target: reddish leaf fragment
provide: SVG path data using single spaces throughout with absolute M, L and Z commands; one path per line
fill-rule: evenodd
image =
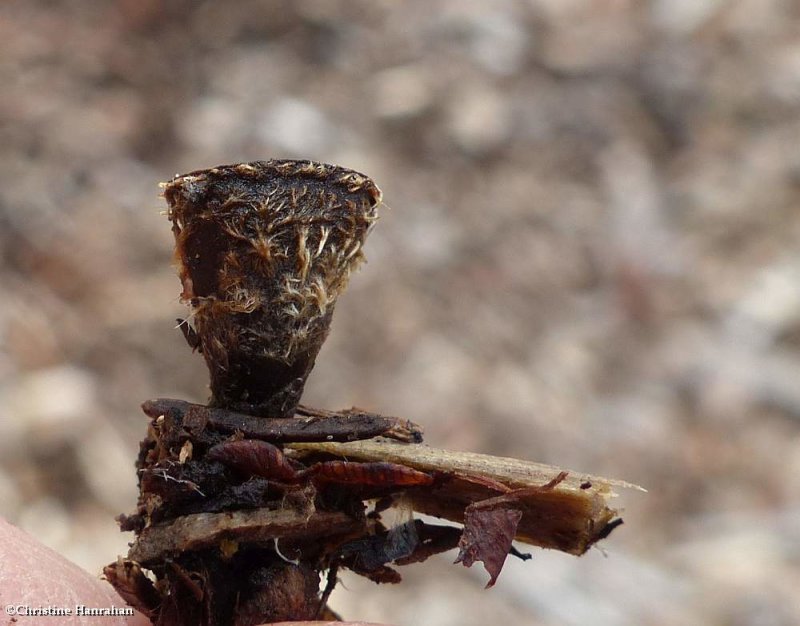
M 466 474 L 454 474 L 457 478 L 465 482 L 488 488 L 502 494 L 506 494 L 512 491 L 510 487 L 497 480 L 487 476 L 474 476 Z
M 334 460 L 336 461 L 321 462 L 310 469 L 316 477 L 335 483 L 393 487 L 399 486 L 432 485 L 433 477 L 426 473 L 402 465 L 385 462 L 372 462 L 362 463 Z
M 258 440 L 240 440 L 224 442 L 212 447 L 205 457 L 210 460 L 218 461 L 243 473 L 278 480 L 292 480 L 296 478 L 297 472 L 290 464 L 279 448 L 267 442 Z
M 566 471 L 561 471 L 557 476 L 544 485 L 537 488 L 542 491 L 546 491 L 554 489 L 556 486 L 560 484 L 568 477 L 569 473 Z
M 493 587 L 503 567 L 506 557 L 511 549 L 517 526 L 522 518 L 521 511 L 502 506 L 495 508 L 486 508 L 477 503 L 466 507 L 464 519 L 464 529 L 459 544 L 460 551 L 455 563 L 461 562 L 468 568 L 476 561 L 482 561 L 491 578 L 485 587 Z

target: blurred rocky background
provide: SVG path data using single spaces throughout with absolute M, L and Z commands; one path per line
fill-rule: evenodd
M 351 281 L 303 400 L 330 409 L 356 405 L 426 424 L 428 444 L 541 461 L 640 483 L 650 494 L 622 494 L 626 525 L 582 559 L 535 550 L 531 563 L 510 562 L 492 591 L 482 591 L 486 573 L 451 565 L 454 554 L 404 569 L 405 584 L 392 588 L 347 578 L 332 603 L 345 615 L 406 626 L 716 624 L 728 626 L 800 624 L 800 3 L 789 0 L 505 0 L 377 1 L 2 0 L 0 14 L 0 514 L 93 572 L 127 549 L 113 517 L 133 509 L 136 495 L 133 461 L 146 424 L 138 404 L 157 395 L 204 401 L 208 378 L 201 358 L 189 351 L 172 320 L 185 312 L 171 261 L 171 235 L 156 184 L 180 172 L 225 163 L 273 157 L 311 158 L 346 165 L 371 175 L 384 190 L 386 206 L 366 249 L 369 262 Z

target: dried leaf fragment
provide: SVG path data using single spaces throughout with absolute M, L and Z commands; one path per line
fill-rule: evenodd
M 431 475 L 402 465 L 385 462 L 363 463 L 336 460 L 334 461 L 322 462 L 313 466 L 310 471 L 319 479 L 342 484 L 355 484 L 377 486 L 424 486 L 431 485 L 434 480 Z
M 482 561 L 486 570 L 491 577 L 485 588 L 493 587 L 501 571 L 514 539 L 517 527 L 522 517 L 522 512 L 502 505 L 495 508 L 486 508 L 477 503 L 466 508 L 464 518 L 464 530 L 459 545 L 460 550 L 455 563 L 461 563 L 470 568 L 475 561 Z
M 246 474 L 281 480 L 294 480 L 297 474 L 295 470 L 289 463 L 279 448 L 265 441 L 246 439 L 240 440 L 223 442 L 211 448 L 206 455 L 207 459 L 220 462 Z
M 131 560 L 119 557 L 117 561 L 106 566 L 103 571 L 104 576 L 126 602 L 145 615 L 149 615 L 161 604 L 161 598 L 151 580 L 147 578 L 139 564 Z

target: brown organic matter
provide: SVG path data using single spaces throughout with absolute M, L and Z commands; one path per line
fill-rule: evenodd
M 408 443 L 418 443 L 422 441 L 422 429 L 409 420 L 379 415 L 354 408 L 342 411 L 331 411 L 298 406 L 293 420 L 257 417 L 213 407 L 209 407 L 180 400 L 162 398 L 144 402 L 142 408 L 145 414 L 154 419 L 164 415 L 169 415 L 189 429 L 201 430 L 207 427 L 223 433 L 241 432 L 245 437 L 273 442 L 332 441 L 352 441 L 380 436 Z
M 163 189 L 176 242 L 175 255 L 183 287 L 182 298 L 191 304 L 192 312 L 187 339 L 204 354 L 211 376 L 212 405 L 270 417 L 292 416 L 320 347 L 326 337 L 337 297 L 347 284 L 350 274 L 363 260 L 362 248 L 367 234 L 376 217 L 382 193 L 368 177 L 348 169 L 309 161 L 273 160 L 213 168 L 175 177 Z
M 128 555 L 105 567 L 105 575 L 127 601 L 150 617 L 157 626 L 245 626 L 270 622 L 335 617 L 326 602 L 344 568 L 380 584 L 401 581 L 396 566 L 418 562 L 459 546 L 458 560 L 467 566 L 482 560 L 494 584 L 508 554 L 528 559 L 511 545 L 514 539 L 579 555 L 622 523 L 607 503 L 612 488 L 631 485 L 517 460 L 438 450 L 421 445 L 422 429 L 409 421 L 359 410 L 327 411 L 298 405 L 303 387 L 327 332 L 336 300 L 362 258 L 363 241 L 375 219 L 381 193 L 369 178 L 344 168 L 305 161 L 272 161 L 218 167 L 177 177 L 165 185 L 184 297 L 193 311 L 181 327 L 190 345 L 204 354 L 212 378 L 209 406 L 168 399 L 149 400 L 142 407 L 150 422 L 137 459 L 140 493 L 136 512 L 118 517 L 122 530 L 136 533 Z M 412 518 L 418 511 L 465 526 L 440 525 Z M 402 512 L 405 520 L 393 527 L 382 518 L 392 507 Z

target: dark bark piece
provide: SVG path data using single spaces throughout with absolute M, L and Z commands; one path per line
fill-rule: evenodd
M 383 416 L 354 409 L 347 411 L 321 411 L 299 406 L 294 419 L 256 417 L 220 408 L 213 408 L 180 400 L 161 398 L 144 402 L 142 408 L 145 414 L 154 419 L 167 414 L 180 421 L 188 428 L 196 432 L 207 428 L 224 433 L 241 432 L 246 438 L 259 439 L 275 443 L 315 441 L 353 441 L 381 436 L 401 441 L 418 443 L 422 441 L 422 429 L 412 422 L 398 418 Z
M 382 193 L 368 177 L 345 168 L 307 161 L 272 160 L 215 167 L 178 176 L 166 184 L 164 190 L 176 243 L 176 256 L 183 288 L 182 298 L 193 306 L 192 321 L 211 376 L 212 405 L 269 417 L 292 417 L 307 379 L 328 330 L 336 301 L 346 285 L 350 274 L 363 260 L 362 245 L 375 218 Z
M 475 504 L 466 508 L 464 516 L 464 530 L 459 545 L 460 550 L 455 563 L 461 563 L 468 568 L 477 560 L 482 561 L 486 570 L 490 575 L 490 579 L 486 586 L 488 588 L 494 585 L 500 573 L 511 548 L 518 524 L 522 517 L 522 512 L 502 505 L 488 508 Z
M 453 549 L 458 546 L 462 533 L 462 529 L 451 526 L 431 524 L 417 520 L 416 525 L 418 544 L 411 555 L 394 560 L 396 565 L 405 565 L 424 561 L 431 556 Z
M 379 570 L 385 565 L 399 559 L 411 556 L 419 544 L 416 525 L 413 520 L 388 530 L 363 538 L 346 543 L 340 549 L 339 553 L 343 564 L 350 569 L 361 573 Z
M 139 513 L 136 513 L 131 515 L 121 514 L 115 518 L 122 532 L 129 532 L 133 531 L 138 533 L 146 524 L 145 516 Z
M 532 559 L 532 554 L 528 553 L 524 553 L 519 550 L 512 545 L 509 551 L 509 554 L 523 561 L 527 561 Z
M 162 606 L 154 620 L 155 626 L 167 626 L 195 624 L 205 624 L 213 620 L 215 594 L 209 582 L 211 578 L 204 568 L 194 567 L 192 573 L 178 563 L 171 561 L 166 564 L 164 575 L 160 581 L 162 588 L 167 587 L 168 593 L 163 594 Z
M 274 505 L 276 500 L 282 499 L 290 490 L 290 486 L 281 483 L 260 478 L 252 478 L 239 485 L 232 485 L 220 493 L 200 500 L 185 504 L 180 511 L 181 515 L 200 513 L 212 513 L 236 510 L 248 510 L 264 508 Z
M 328 432 L 324 441 L 354 441 L 378 437 L 383 437 L 405 443 L 423 443 L 423 430 L 421 426 L 409 420 L 391 416 L 386 416 L 374 413 L 355 407 L 349 409 L 337 411 L 326 410 L 299 405 L 295 417 L 305 419 L 314 424 L 319 420 L 320 430 L 327 425 L 326 419 L 345 420 L 344 430 L 349 427 L 352 431 L 349 437 L 343 438 L 339 432 Z M 292 439 L 292 441 L 303 441 L 307 439 Z M 368 431 L 375 433 L 367 436 Z
M 612 521 L 603 528 L 599 534 L 599 539 L 606 539 L 616 528 L 620 526 L 624 523 L 623 519 L 619 518 Z
M 237 605 L 233 626 L 255 626 L 276 621 L 312 620 L 318 612 L 317 602 L 308 600 L 317 598 L 319 587 L 319 575 L 317 570 L 301 563 L 287 567 L 285 564 L 260 568 L 250 575 L 248 584 L 258 590 L 243 601 Z
M 431 556 L 455 548 L 458 544 L 463 531 L 455 527 L 429 524 L 420 520 L 411 520 L 386 531 L 379 532 L 373 535 L 346 543 L 340 549 L 341 564 L 358 573 L 363 574 L 380 570 L 387 564 L 405 565 L 424 561 Z

